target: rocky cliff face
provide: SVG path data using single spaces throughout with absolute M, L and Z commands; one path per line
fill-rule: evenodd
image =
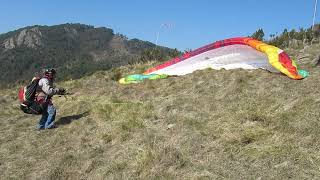
M 4 40 L 3 45 L 3 46 L 5 50 L 12 49 L 17 47 L 24 46 L 35 49 L 43 45 L 42 38 L 43 36 L 41 32 L 38 27 L 36 27 L 29 29 L 25 29 L 23 30 L 18 34 L 14 36 Z
M 101 50 L 98 51 L 94 50 L 90 52 L 90 55 L 92 55 L 94 61 L 96 62 L 100 62 L 107 58 L 112 59 L 115 57 L 131 56 L 129 50 L 126 48 L 125 43 L 128 40 L 117 34 L 113 36 L 109 43 L 108 48 Z

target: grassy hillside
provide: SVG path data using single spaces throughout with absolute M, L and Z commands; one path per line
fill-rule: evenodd
M 281 179 L 305 179 L 320 178 L 320 149 L 320 86 L 319 71 L 317 67 L 308 67 L 311 76 L 303 80 L 292 80 L 285 76 L 261 70 L 238 70 L 228 71 L 204 70 L 188 75 L 124 86 L 113 80 L 122 74 L 141 73 L 145 68 L 153 66 L 154 62 L 143 64 L 132 65 L 99 72 L 78 80 L 66 81 L 60 84 L 76 94 L 67 98 L 55 97 L 54 101 L 57 108 L 57 129 L 41 131 L 34 131 L 39 117 L 22 114 L 18 109 L 16 97 L 17 89 L 0 90 L 0 131 L 0 173 L 3 179 L 133 179 L 137 178 L 148 179 Z

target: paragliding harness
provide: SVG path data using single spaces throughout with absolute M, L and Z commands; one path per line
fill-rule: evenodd
M 30 114 L 35 114 L 37 115 L 42 114 L 42 113 L 44 109 L 43 105 L 40 104 L 36 101 L 35 100 L 36 92 L 40 78 L 38 77 L 34 77 L 31 82 L 31 83 L 26 86 L 20 88 L 18 95 L 18 97 L 21 103 L 20 105 L 20 109 L 25 113 Z

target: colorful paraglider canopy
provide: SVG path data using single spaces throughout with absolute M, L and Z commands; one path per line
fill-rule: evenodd
M 120 79 L 119 82 L 119 83 L 124 84 L 130 84 L 137 83 L 141 82 L 146 79 L 152 80 L 159 79 L 163 79 L 168 77 L 168 75 L 164 74 L 147 74 L 149 75 L 141 74 L 132 74 L 134 75 L 129 75 L 125 77 Z
M 308 72 L 303 70 L 299 70 L 295 62 L 282 50 L 274 46 L 266 44 L 252 38 L 232 38 L 216 42 L 202 47 L 190 52 L 186 53 L 180 57 L 175 58 L 148 70 L 143 74 L 147 75 L 154 74 L 178 75 L 183 75 L 191 73 L 195 71 L 208 68 L 217 69 L 234 69 L 238 68 L 249 69 L 257 69 L 261 68 L 273 72 L 280 72 L 293 79 L 302 79 L 308 76 Z

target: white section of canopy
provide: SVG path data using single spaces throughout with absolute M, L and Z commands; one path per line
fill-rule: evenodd
M 224 69 L 228 70 L 231 69 L 235 69 L 239 68 L 248 69 L 265 69 L 272 72 L 280 72 L 272 67 L 269 63 L 267 56 L 263 53 L 249 46 L 245 45 L 230 45 L 210 50 L 208 51 L 189 58 L 185 60 L 159 70 L 155 71 L 149 74 L 156 74 L 179 75 L 183 75 L 191 73 L 197 70 L 202 70 L 208 68 L 217 69 L 215 70 Z

